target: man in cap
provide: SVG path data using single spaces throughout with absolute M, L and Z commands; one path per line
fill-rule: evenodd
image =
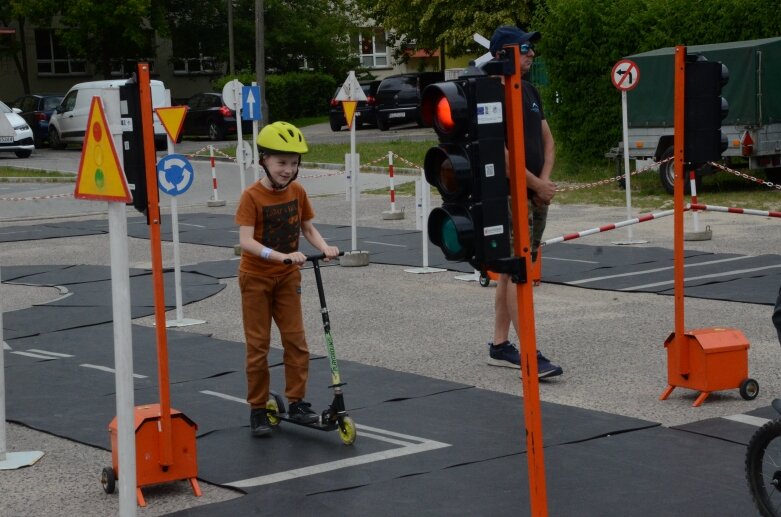
M 554 141 L 543 111 L 541 98 L 536 88 L 525 79 L 522 83 L 526 177 L 528 190 L 530 235 L 533 261 L 537 256 L 537 252 L 546 223 L 548 207 L 555 194 L 556 185 L 550 179 L 554 161 Z M 509 341 L 510 322 L 519 336 L 517 301 L 515 290 L 510 288 L 510 275 L 503 274 L 498 277 L 495 299 L 495 320 L 493 341 L 488 343 L 489 364 L 520 369 L 520 355 L 516 346 Z M 499 26 L 491 37 L 489 49 L 494 58 L 505 45 L 516 44 L 520 47 L 520 67 L 524 76 L 530 71 L 535 54 L 534 44 L 541 38 L 540 32 L 527 32 L 515 26 Z M 563 368 L 552 363 L 538 351 L 537 355 L 539 379 L 563 374 Z

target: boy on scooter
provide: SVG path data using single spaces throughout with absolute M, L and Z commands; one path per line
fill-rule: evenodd
M 298 251 L 299 235 L 303 235 L 311 245 L 326 255 L 327 259 L 338 257 L 338 247 L 329 246 L 312 223 L 314 212 L 304 188 L 296 182 L 301 156 L 309 151 L 302 132 L 291 124 L 279 121 L 264 127 L 256 140 L 261 154 L 261 163 L 266 174 L 261 180 L 248 187 L 241 195 L 235 218 L 238 225 L 242 251 L 238 277 L 242 300 L 242 313 L 246 344 L 246 371 L 248 386 L 247 400 L 251 407 L 250 424 L 252 436 L 265 436 L 271 432 L 266 406 L 269 396 L 270 377 L 268 365 L 272 318 L 278 327 L 282 341 L 286 383 L 285 395 L 289 402 L 289 417 L 302 424 L 316 423 L 319 417 L 304 400 L 308 376 L 309 356 L 302 316 L 300 267 L 306 260 L 306 256 Z

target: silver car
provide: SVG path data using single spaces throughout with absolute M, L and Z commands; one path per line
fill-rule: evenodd
M 18 108 L 13 110 L 4 103 L 0 101 L 0 112 L 3 116 L 0 119 L 0 151 L 14 152 L 18 158 L 26 158 L 30 156 L 35 148 L 34 143 L 33 131 L 24 119 L 17 113 L 21 112 Z

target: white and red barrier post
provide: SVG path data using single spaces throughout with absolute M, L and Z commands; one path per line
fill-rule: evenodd
M 211 145 L 209 145 L 210 158 L 210 162 L 212 181 L 212 185 L 213 189 L 212 198 L 207 202 L 207 206 L 212 207 L 218 207 L 226 205 L 226 200 L 219 200 L 218 187 L 216 173 L 215 161 L 214 152 L 214 147 Z
M 706 226 L 705 230 L 700 230 L 699 223 L 699 217 L 698 210 L 694 209 L 691 209 L 693 228 L 693 232 L 684 232 L 684 241 L 696 241 L 711 240 L 712 236 L 712 231 L 710 227 Z M 695 170 L 690 170 L 689 174 L 691 206 L 697 205 L 696 176 Z
M 428 262 L 428 245 L 429 243 L 427 219 L 430 212 L 430 188 L 428 183 L 425 178 L 424 169 L 420 169 L 420 179 L 416 181 L 416 203 L 419 208 L 416 215 L 416 219 L 421 230 L 422 244 L 422 267 L 406 269 L 403 271 L 418 274 L 441 272 L 447 271 L 446 269 L 429 267 Z
M 393 161 L 393 152 L 388 150 L 388 173 L 389 181 L 390 203 L 390 210 L 382 212 L 382 220 L 399 220 L 404 218 L 404 210 L 396 211 L 395 198 L 394 168 Z

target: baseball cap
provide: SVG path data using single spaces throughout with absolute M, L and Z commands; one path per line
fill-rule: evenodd
M 537 42 L 541 37 L 540 32 L 526 32 L 515 26 L 499 26 L 495 31 L 490 40 L 489 52 L 494 55 L 506 45 L 511 44 L 521 44 L 529 42 Z

